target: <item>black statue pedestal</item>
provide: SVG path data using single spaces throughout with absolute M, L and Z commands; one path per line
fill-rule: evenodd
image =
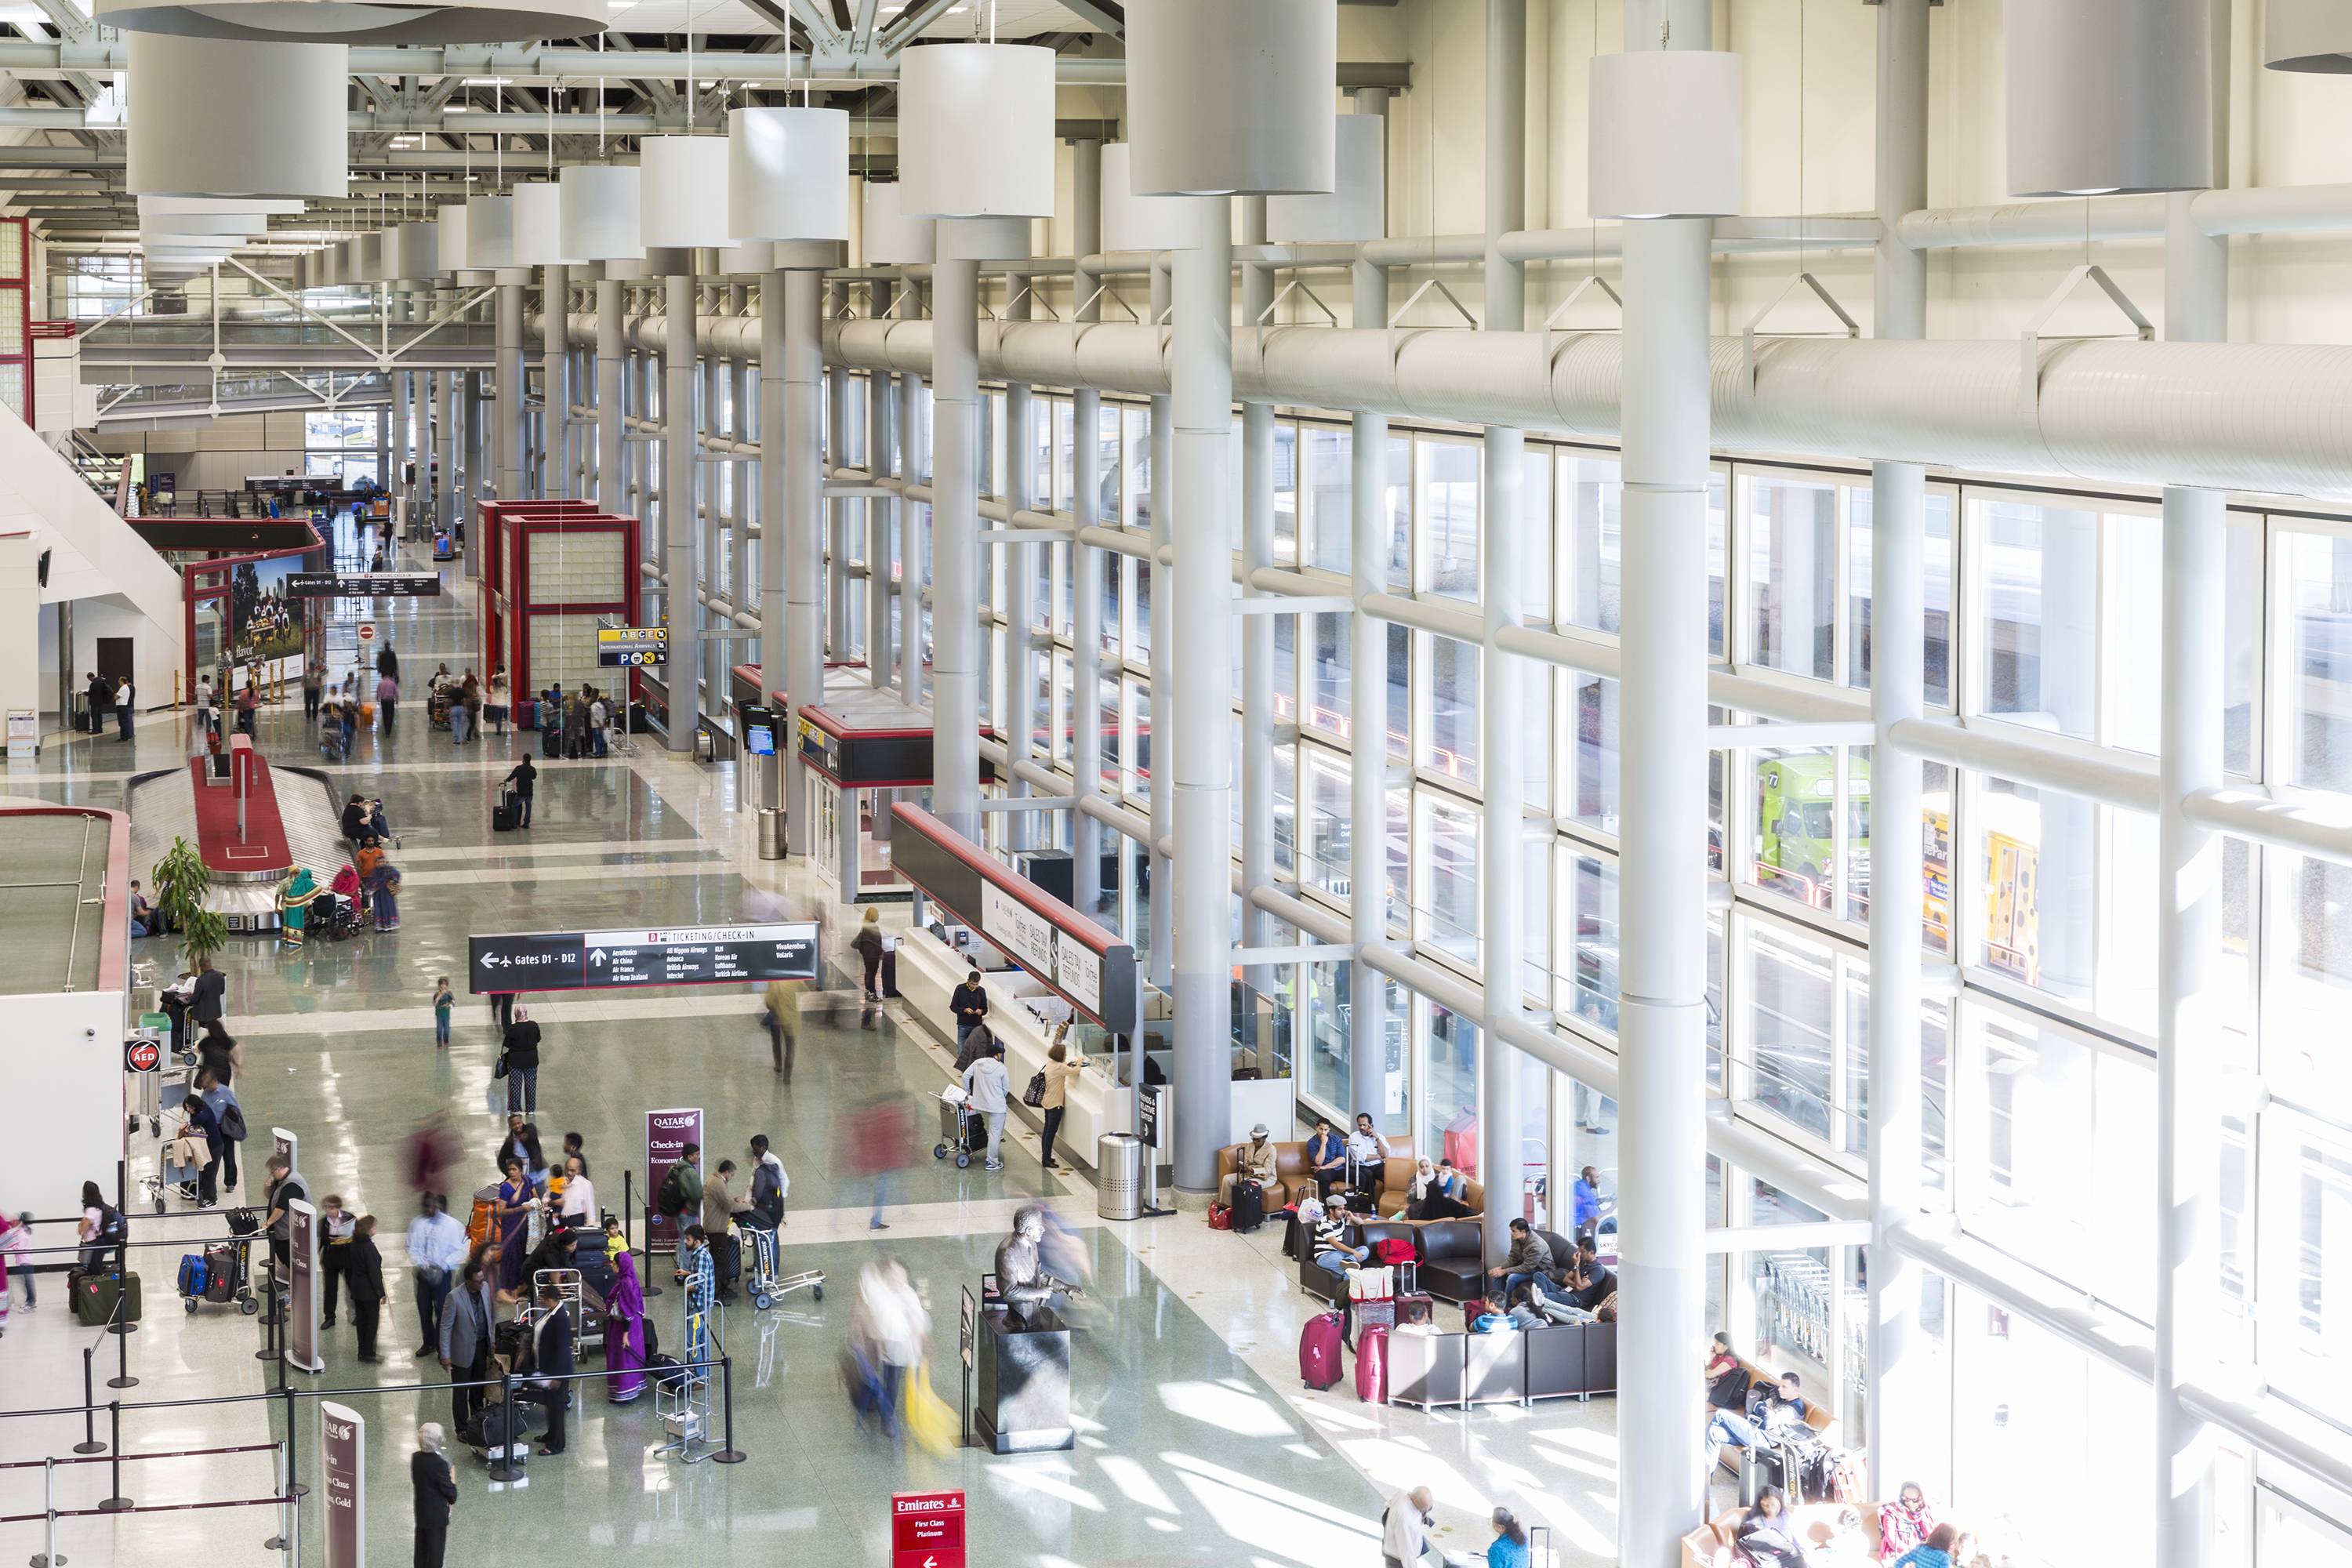
M 1000 1454 L 1073 1449 L 1076 1434 L 1069 1416 L 1072 1331 L 1048 1309 L 1037 1309 L 1025 1322 L 1003 1306 L 992 1306 L 982 1311 L 976 1352 L 977 1388 L 973 1422 L 982 1446 Z

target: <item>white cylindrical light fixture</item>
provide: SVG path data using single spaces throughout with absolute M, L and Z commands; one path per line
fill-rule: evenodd
M 442 272 L 451 272 L 469 268 L 467 251 L 467 209 L 463 204 L 451 204 L 438 208 L 436 221 L 438 268 Z
M 1335 189 L 1330 195 L 1274 195 L 1267 199 L 1267 238 L 1273 242 L 1358 243 L 1385 237 L 1384 160 L 1387 123 L 1385 115 L 1350 114 L 1335 117 Z
M 2268 68 L 2276 70 L 2338 74 L 2352 72 L 2352 13 L 2336 0 L 2267 0 L 2263 58 Z
M 429 223 L 403 223 L 394 228 L 391 244 L 396 255 L 395 278 L 404 279 L 432 279 L 441 271 L 437 226 Z
M 342 46 L 462 45 L 583 37 L 599 32 L 607 25 L 608 6 L 596 0 L 415 0 L 403 4 L 373 4 L 367 0 L 97 0 L 97 20 L 102 25 L 142 34 L 209 39 L 244 44 L 329 37 Z
M 867 183 L 864 189 L 863 245 L 865 261 L 868 266 L 926 265 L 934 262 L 936 254 L 936 220 L 905 216 L 900 207 L 900 184 Z
M 1155 251 L 1195 248 L 1200 241 L 1201 221 L 1196 198 L 1186 196 L 1136 196 L 1130 189 L 1130 144 L 1111 142 L 1101 149 L 1103 240 L 1107 251 Z
M 737 245 L 719 247 L 717 273 L 725 276 L 740 276 L 763 273 L 772 268 L 775 247 L 772 241 L 758 240 Z
M 1591 216 L 1637 218 L 1737 215 L 1740 197 L 1740 72 L 1738 54 L 1708 51 L 1646 50 L 1598 56 L 1590 62 L 1588 205 Z
M 240 216 L 299 216 L 304 211 L 304 203 L 298 199 L 269 199 L 233 196 L 151 195 L 138 195 L 137 205 L 143 226 L 155 217 L 231 215 Z
M 396 281 L 398 258 L 395 236 L 389 230 L 362 235 L 360 249 L 363 281 L 389 283 Z
M 1328 194 L 1334 187 L 1333 96 L 1337 81 L 1337 0 L 1131 0 L 1127 8 L 1128 110 L 1135 194 Z
M 515 266 L 572 266 L 586 259 L 565 251 L 562 245 L 562 186 L 555 182 L 521 183 L 513 187 L 513 254 Z
M 729 143 L 726 138 L 703 136 L 646 136 L 640 141 L 640 177 L 639 238 L 647 247 L 700 247 L 726 246 L 739 237 L 731 232 L 729 205 Z
M 562 247 L 567 254 L 585 261 L 641 259 L 646 252 L 639 237 L 640 208 L 640 175 L 636 166 L 574 165 L 562 170 Z
M 900 55 L 898 187 L 904 214 L 923 216 L 1051 217 L 1055 181 L 1054 51 L 1034 46 L 955 44 L 910 48 Z
M 848 112 L 827 109 L 772 107 L 735 110 L 729 116 L 729 198 L 730 225 L 740 238 L 757 240 L 848 239 Z
M 126 186 L 134 193 L 191 195 L 341 198 L 346 193 L 348 48 L 340 44 L 286 43 L 242 44 L 133 32 L 128 41 L 129 68 L 141 86 L 128 100 Z
M 341 242 L 339 269 L 341 281 L 346 285 L 361 285 L 372 281 L 368 269 L 363 236 L 353 236 Z
M 473 269 L 492 269 L 515 267 L 513 206 L 512 196 L 469 196 L 466 203 L 465 245 L 467 267 Z
M 2008 0 L 2003 8 L 2008 189 L 2014 195 L 2052 195 L 2203 189 L 2213 184 L 2210 114 L 2211 67 L 2207 0 Z

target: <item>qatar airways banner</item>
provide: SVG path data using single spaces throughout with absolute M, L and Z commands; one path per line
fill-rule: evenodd
M 660 1213 L 663 1180 L 688 1144 L 701 1144 L 704 1111 L 698 1108 L 650 1110 L 646 1114 L 646 1191 L 653 1212 L 647 1225 L 646 1252 L 675 1253 L 685 1225 L 699 1222 L 698 1208 L 677 1217 Z

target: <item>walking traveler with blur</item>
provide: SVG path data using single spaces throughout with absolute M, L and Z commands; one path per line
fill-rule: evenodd
M 444 1568 L 447 1530 L 458 1492 L 451 1467 L 444 1453 L 447 1436 L 439 1423 L 425 1422 L 418 1427 L 418 1448 L 411 1456 L 411 1475 L 414 1498 L 415 1544 L 412 1568 Z
M 505 1064 L 509 1113 L 536 1111 L 536 1080 L 541 1062 L 541 1031 L 524 1007 L 513 1009 L 513 1021 L 504 1033 L 501 1059 Z

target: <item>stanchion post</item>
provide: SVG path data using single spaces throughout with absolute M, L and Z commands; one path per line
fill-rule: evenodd
M 121 1449 L 120 1428 L 121 1402 L 118 1398 L 110 1402 L 112 1452 L 110 1463 L 111 1480 L 111 1495 L 100 1501 L 99 1508 L 105 1512 L 124 1511 L 133 1507 L 131 1500 L 123 1495 L 121 1479 Z
M 259 1320 L 265 1328 L 265 1346 L 255 1353 L 255 1359 L 268 1362 L 282 1360 L 282 1350 L 279 1343 L 284 1315 L 277 1310 L 274 1274 L 268 1293 L 268 1310 Z
M 512 1396 L 510 1368 L 502 1367 L 500 1374 L 502 1441 L 500 1456 L 496 1465 L 488 1471 L 489 1479 L 504 1483 L 521 1479 L 524 1472 L 513 1463 L 518 1425 Z
M 651 1262 L 651 1244 L 653 1237 L 653 1211 L 648 1205 L 644 1210 L 646 1236 L 642 1256 L 643 1259 L 641 1294 L 646 1297 L 653 1297 L 664 1294 L 663 1289 L 654 1282 Z
M 288 1510 L 291 1502 L 289 1458 L 290 1443 L 282 1439 L 278 1446 L 277 1460 L 281 1478 L 281 1518 L 278 1534 L 265 1541 L 263 1550 L 284 1552 L 289 1550 L 292 1528 Z
M 95 1439 L 94 1429 L 94 1343 L 84 1348 L 84 1388 L 85 1439 L 70 1450 L 79 1455 L 88 1455 L 104 1451 L 107 1445 Z
M 740 1464 L 748 1457 L 736 1447 L 733 1430 L 733 1413 L 731 1374 L 731 1356 L 722 1354 L 719 1364 L 722 1375 L 722 1388 L 724 1446 L 721 1450 L 709 1456 L 715 1462 L 722 1464 Z
M 57 1512 L 54 1504 L 54 1456 L 45 1458 L 45 1552 L 32 1560 L 32 1568 L 59 1568 L 62 1561 L 57 1553 L 55 1530 Z

